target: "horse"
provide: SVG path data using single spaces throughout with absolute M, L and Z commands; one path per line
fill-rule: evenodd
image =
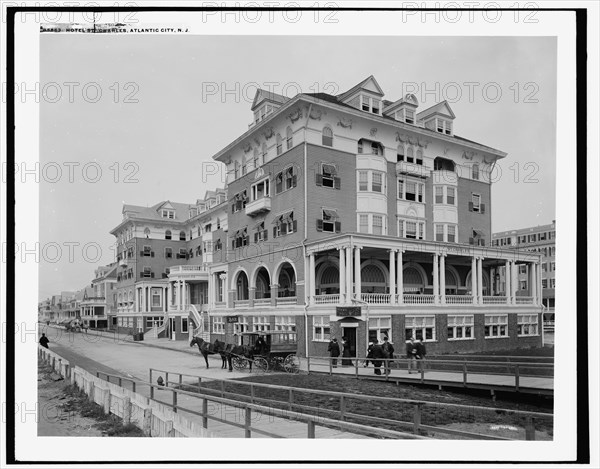
M 230 372 L 233 371 L 233 356 L 243 357 L 248 359 L 250 372 L 252 369 L 252 365 L 254 357 L 254 349 L 247 346 L 228 344 L 217 339 L 215 340 L 214 344 L 212 344 L 199 337 L 194 337 L 190 343 L 190 347 L 197 345 L 201 354 L 204 358 L 206 363 L 206 367 L 209 368 L 208 359 L 208 354 L 219 354 L 222 359 L 222 369 L 228 368 Z
M 224 343 L 217 340 L 215 340 L 215 344 L 212 344 L 199 337 L 193 337 L 190 343 L 190 347 L 197 345 L 200 352 L 205 360 L 207 370 L 209 368 L 208 355 L 211 354 L 220 354 L 222 361 L 222 365 L 221 369 L 226 369 L 229 363 L 229 370 L 232 371 L 233 369 L 231 359 L 231 355 L 225 353 L 225 347 L 221 347 L 220 344 L 226 345 Z

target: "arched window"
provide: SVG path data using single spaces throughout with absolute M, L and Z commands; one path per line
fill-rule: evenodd
M 258 148 L 255 148 L 253 154 L 253 165 L 254 169 L 257 169 L 259 166 L 259 152 Z
M 268 153 L 268 149 L 266 143 L 263 143 L 262 146 L 262 159 L 261 164 L 263 164 L 266 162 Z
M 293 133 L 291 127 L 287 127 L 286 132 L 286 142 L 287 150 L 291 149 L 293 145 Z
M 409 163 L 414 163 L 414 151 L 412 147 L 408 147 L 406 154 L 406 161 Z
M 165 239 L 167 240 L 171 240 L 172 238 L 172 234 L 170 230 L 166 230 L 165 235 Z
M 322 133 L 322 145 L 332 147 L 333 145 L 333 132 L 331 128 L 329 127 L 324 127 Z
M 379 267 L 373 264 L 369 264 L 364 266 L 361 270 L 361 282 L 368 283 L 381 283 L 385 284 L 385 278 L 384 274 Z
M 405 161 L 405 151 L 403 143 L 398 146 L 397 153 L 397 162 Z
M 416 164 L 421 165 L 423 165 L 423 153 L 421 149 L 418 149 L 416 153 Z
M 472 169 L 472 179 L 477 180 L 479 180 L 479 165 L 477 164 L 473 164 Z
M 280 134 L 278 133 L 277 132 L 276 139 L 276 151 L 277 155 L 280 155 L 282 152 L 282 138 Z
M 133 302 L 133 292 L 134 291 L 130 290 L 128 296 L 128 298 L 129 302 Z
M 186 240 L 186 235 L 184 231 L 180 231 L 179 238 L 179 240 L 184 241 Z
M 403 270 L 403 277 L 404 293 L 420 293 L 425 286 L 423 278 L 420 271 L 416 268 L 412 267 L 408 267 Z
M 145 228 L 144 233 L 147 239 L 148 238 L 149 238 L 150 233 L 150 229 L 149 228 Z

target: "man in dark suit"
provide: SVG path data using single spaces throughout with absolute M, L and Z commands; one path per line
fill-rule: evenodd
M 340 347 L 338 343 L 336 338 L 332 338 L 328 346 L 328 351 L 330 355 L 333 369 L 337 367 L 337 357 L 339 357 L 340 353 Z
M 382 364 L 382 360 L 385 356 L 382 346 L 379 344 L 377 339 L 374 339 L 370 357 L 374 367 L 374 374 L 381 375 L 381 370 L 380 368 Z

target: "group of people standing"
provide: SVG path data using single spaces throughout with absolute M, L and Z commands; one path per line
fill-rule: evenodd
M 341 366 L 352 366 L 353 364 L 352 360 L 347 357 L 352 357 L 351 349 L 351 345 L 347 338 L 343 336 L 341 347 L 340 345 L 334 336 L 330 341 L 327 350 L 332 358 L 332 367 L 337 368 L 338 356 L 342 355 L 342 359 Z
M 394 357 L 394 348 L 387 336 L 383 336 L 383 339 L 381 343 L 376 339 L 369 343 L 366 356 L 365 367 L 372 363 L 374 368 L 374 374 L 381 375 L 381 368 L 383 364 L 385 374 L 389 376 L 390 370 L 390 366 Z M 408 374 L 417 373 L 419 369 L 417 360 L 424 360 L 426 353 L 426 348 L 420 339 L 415 339 L 415 337 L 411 337 L 406 346 L 406 355 L 409 360 L 408 365 Z M 352 360 L 344 357 L 351 357 L 350 345 L 346 337 L 342 337 L 342 343 L 341 347 L 335 337 L 330 340 L 327 351 L 329 352 L 331 359 L 332 367 L 337 368 L 338 357 L 342 354 L 342 366 L 352 366 Z

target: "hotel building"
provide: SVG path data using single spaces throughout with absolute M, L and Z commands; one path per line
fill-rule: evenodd
M 394 101 L 387 101 L 377 81 L 372 76 L 340 95 L 300 94 L 291 99 L 259 89 L 251 107 L 254 117 L 248 129 L 213 157 L 227 166 L 227 261 L 213 281 L 219 297 L 209 309 L 210 338 L 234 342 L 236 334 L 249 331 L 287 333 L 290 341 L 297 341 L 299 355 L 325 355 L 329 337 L 347 337 L 353 354 L 364 355 L 369 341 L 387 335 L 401 353 L 405 340 L 413 336 L 424 339 L 429 353 L 472 352 L 541 345 L 540 319 L 542 295 L 541 257 L 538 253 L 492 246 L 490 172 L 497 161 L 508 156 L 504 152 L 454 134 L 456 116 L 446 101 L 420 111 L 417 99 L 410 94 Z M 527 266 L 532 287 L 527 295 L 519 295 L 518 271 Z M 503 290 L 493 281 L 500 266 L 508 272 Z

